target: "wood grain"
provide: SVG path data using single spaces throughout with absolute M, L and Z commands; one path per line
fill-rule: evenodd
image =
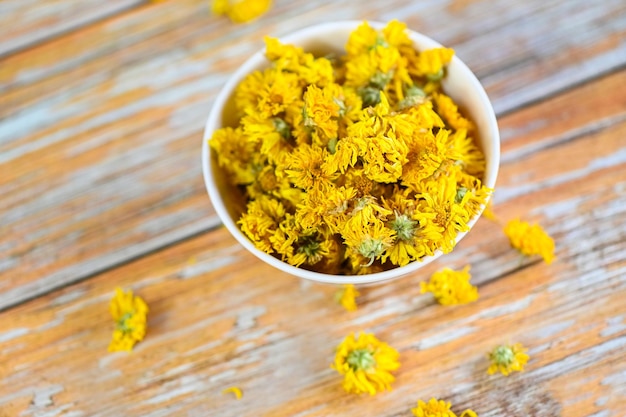
M 5 0 L 0 3 L 0 56 L 8 54 L 69 31 L 124 11 L 143 2 L 142 0 L 112 0 L 108 1 L 88 0 L 75 1 L 71 0 L 47 0 L 43 2 L 35 0 Z
M 626 411 L 625 385 L 626 311 L 623 300 L 626 289 L 626 118 L 615 116 L 624 110 L 608 92 L 618 93 L 623 74 L 617 74 L 503 118 L 504 156 L 493 210 L 504 220 L 516 217 L 539 221 L 556 239 L 557 261 L 549 266 L 511 250 L 499 224 L 482 219 L 456 250 L 418 272 L 386 284 L 361 288 L 360 311 L 348 314 L 332 302 L 334 287 L 300 281 L 267 266 L 243 250 L 222 227 L 151 254 L 77 284 L 46 294 L 0 314 L 0 353 L 11 360 L 0 364 L 0 410 L 8 415 L 137 416 L 191 415 L 248 416 L 405 416 L 418 398 L 442 397 L 454 403 L 456 412 L 471 407 L 482 417 L 623 416 Z M 341 392 L 339 377 L 329 367 L 334 347 L 348 332 L 371 331 L 400 351 L 402 364 L 393 391 L 373 397 L 354 397 Z M 107 308 L 115 286 L 132 288 L 150 304 L 149 333 L 132 354 L 105 352 L 112 328 Z M 419 282 L 444 265 L 458 268 L 471 263 L 474 282 L 479 285 L 480 301 L 466 306 L 446 308 L 435 304 L 429 295 L 419 295 Z M 526 373 L 487 377 L 485 353 L 496 344 L 519 341 L 528 347 L 531 358 Z M 569 108 L 583 96 L 588 97 L 589 111 L 597 111 L 595 118 L 581 110 L 558 118 L 557 113 Z M 245 395 L 240 402 L 220 391 L 232 385 L 241 387 Z M 522 131 L 531 119 L 550 121 Z M 606 119 L 614 123 L 593 123 Z
M 312 24 L 335 18 L 405 19 L 410 26 L 456 48 L 459 54 L 480 76 L 501 112 L 546 96 L 563 87 L 614 69 L 625 62 L 623 43 L 606 41 L 622 34 L 624 23 L 623 2 L 517 2 L 506 0 L 492 2 L 414 3 L 398 0 L 384 5 L 374 2 L 279 2 L 266 17 L 250 25 L 236 26 L 209 15 L 205 0 L 179 0 L 141 7 L 83 28 L 2 59 L 0 71 L 0 191 L 0 309 L 89 276 L 211 228 L 218 224 L 201 183 L 199 154 L 201 131 L 215 94 L 234 68 L 261 46 L 260 39 L 264 34 L 283 34 L 299 28 L 304 20 Z M 562 106 L 579 107 L 588 117 L 567 119 L 561 106 L 558 123 L 542 113 L 502 125 L 521 132 L 508 139 L 521 144 L 529 130 L 541 146 L 596 127 L 599 119 L 609 125 L 623 118 L 623 75 L 617 74 L 592 87 L 600 91 L 580 90 L 595 97 L 591 104 L 582 94 L 571 96 Z M 567 25 L 553 25 L 553 21 L 566 13 L 574 17 Z M 585 42 L 572 44 L 572 33 L 587 33 Z M 532 125 L 530 117 L 541 119 L 549 126 Z M 560 83 L 545 85 L 555 76 Z M 524 80 L 523 95 L 520 89 L 519 78 Z M 559 138 L 543 135 L 558 132 Z M 558 56 L 558 69 L 552 62 Z

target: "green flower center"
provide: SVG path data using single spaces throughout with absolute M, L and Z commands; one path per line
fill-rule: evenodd
M 361 243 L 358 248 L 358 252 L 364 257 L 370 259 L 370 261 L 366 266 L 371 266 L 373 263 L 376 257 L 380 256 L 384 251 L 387 248 L 381 239 L 375 239 L 370 237 L 366 237 Z
M 347 361 L 350 366 L 353 370 L 368 370 L 374 367 L 376 363 L 373 354 L 374 353 L 367 349 L 355 349 L 348 354 Z
M 303 243 L 298 249 L 298 253 L 304 253 L 307 258 L 307 263 L 312 265 L 320 261 L 324 257 L 320 253 L 320 243 L 312 238 L 307 238 Z
M 134 314 L 130 312 L 126 312 L 118 321 L 116 324 L 118 330 L 119 330 L 125 333 L 132 331 L 132 328 L 128 326 L 127 322 L 133 315 Z
M 468 191 L 469 190 L 465 187 L 461 187 L 459 188 L 458 189 L 455 198 L 455 203 L 459 204 L 461 202 Z
M 383 90 L 393 77 L 393 70 L 386 73 L 383 73 L 379 71 L 369 80 L 369 85 L 378 89 Z
M 328 149 L 331 154 L 335 154 L 336 152 L 338 142 L 338 138 L 331 138 L 328 143 L 327 145 Z
M 396 217 L 391 223 L 391 228 L 395 231 L 399 239 L 406 241 L 410 241 L 414 236 L 415 230 L 415 226 L 417 222 L 411 219 L 405 214 L 400 215 L 396 212 Z
M 369 47 L 369 50 L 373 50 L 378 47 L 380 46 L 385 48 L 389 46 L 384 37 L 380 35 L 377 35 L 375 42 L 372 46 Z
M 493 353 L 493 357 L 496 363 L 500 365 L 506 366 L 511 364 L 515 361 L 515 356 L 513 351 L 510 347 L 506 346 L 500 346 L 495 349 Z
M 381 99 L 380 96 L 380 89 L 370 86 L 359 88 L 358 92 L 362 99 L 363 107 L 370 107 L 374 106 L 379 103 Z
M 427 74 L 427 79 L 429 79 L 431 81 L 438 81 L 442 79 L 444 75 L 444 69 L 442 68 L 435 74 Z
M 414 85 L 409 86 L 411 87 L 406 88 L 405 93 L 405 98 L 399 102 L 398 107 L 401 110 L 423 103 L 426 99 L 426 95 L 424 91 L 420 88 Z
M 274 127 L 279 134 L 285 139 L 289 139 L 291 136 L 291 132 L 289 124 L 282 119 L 280 118 L 274 118 L 273 121 Z

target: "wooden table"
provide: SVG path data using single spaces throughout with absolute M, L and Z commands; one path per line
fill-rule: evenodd
M 0 3 L 0 399 L 0 416 L 407 416 L 417 400 L 438 397 L 452 402 L 457 413 L 468 407 L 485 416 L 626 417 L 626 3 L 622 0 L 434 1 L 278 0 L 266 17 L 242 26 L 210 15 L 207 0 L 170 0 L 153 5 L 139 0 L 5 0 Z M 549 266 L 535 259 L 522 259 L 509 245 L 498 224 L 482 219 L 454 252 L 414 274 L 386 284 L 362 288 L 358 312 L 348 313 L 332 301 L 334 287 L 301 281 L 271 268 L 250 255 L 221 227 L 205 191 L 201 174 L 200 151 L 203 126 L 216 94 L 234 69 L 262 46 L 262 35 L 282 35 L 306 25 L 340 19 L 389 20 L 395 18 L 453 48 L 485 85 L 498 115 L 502 139 L 502 161 L 493 210 L 505 221 L 517 217 L 541 223 L 556 240 L 558 261 Z M 370 397 L 349 396 L 340 389 L 340 377 L 329 367 L 335 346 L 350 332 L 371 331 L 400 351 L 401 365 L 393 391 Z M 117 286 L 134 289 L 150 306 L 148 335 L 130 354 L 106 352 L 113 326 L 107 306 Z M 459 268 L 469 263 L 481 298 L 471 305 L 444 308 L 419 291 L 419 283 L 444 266 Z M 506 377 L 486 375 L 486 353 L 498 343 L 522 342 L 532 356 L 525 372 Z M 238 385 L 245 392 L 241 401 L 221 390 Z

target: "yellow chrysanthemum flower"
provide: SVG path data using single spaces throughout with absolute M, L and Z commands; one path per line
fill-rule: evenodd
M 385 46 L 384 38 L 366 22 L 363 22 L 351 33 L 345 47 L 348 57 L 353 57 L 368 53 L 373 48 L 377 46 Z
M 357 309 L 356 299 L 360 294 L 356 288 L 353 284 L 345 284 L 342 289 L 338 291 L 335 295 L 336 301 L 341 305 L 348 311 L 356 311 Z
M 338 175 L 328 175 L 321 167 L 328 154 L 327 149 L 304 144 L 298 147 L 291 153 L 290 158 L 284 161 L 284 171 L 287 177 L 292 183 L 295 186 L 308 191 L 312 189 L 327 186 Z
M 548 265 L 555 259 L 555 244 L 553 239 L 537 224 L 531 225 L 518 219 L 509 222 L 504 228 L 504 232 L 509 239 L 512 246 L 526 256 L 540 255 Z
M 267 12 L 272 5 L 272 0 L 213 0 L 212 5 L 212 12 L 217 15 L 226 15 L 235 23 L 245 23 L 256 19 Z
M 421 293 L 431 292 L 439 304 L 444 305 L 456 305 L 469 303 L 478 300 L 478 288 L 470 284 L 471 276 L 469 272 L 471 266 L 467 265 L 462 271 L 456 271 L 446 268 L 433 274 L 428 283 L 421 282 Z
M 396 136 L 395 132 L 389 131 L 386 133 L 372 138 L 368 138 L 364 140 L 355 140 L 356 146 L 363 146 L 362 150 L 364 151 L 361 157 L 363 162 L 363 167 L 365 175 L 373 181 L 380 183 L 396 183 L 400 178 L 403 171 L 403 167 L 408 161 L 408 148 L 405 142 Z
M 346 64 L 346 85 L 356 87 L 364 87 L 369 86 L 378 90 L 384 89 L 391 80 L 397 67 L 402 64 L 402 59 L 398 49 L 389 47 L 391 48 L 378 48 L 369 52 L 369 53 L 357 56 L 349 60 Z
M 394 214 L 387 216 L 387 226 L 396 232 L 395 240 L 391 247 L 386 250 L 382 257 L 383 263 L 388 259 L 394 265 L 403 266 L 424 256 L 433 254 L 433 243 L 441 240 L 442 236 L 439 228 L 433 223 L 434 213 L 423 213 L 417 210 L 417 202 L 414 194 L 408 190 L 400 191 L 395 189 L 392 198 L 384 200 L 384 206 Z
M 455 163 L 462 166 L 463 170 L 467 173 L 476 178 L 482 178 L 485 170 L 486 161 L 483 153 L 472 138 L 467 135 L 467 131 L 465 128 L 461 128 L 449 135 L 446 141 L 446 145 L 450 151 L 450 158 L 455 160 Z
M 433 221 L 442 230 L 442 238 L 439 242 L 435 242 L 437 248 L 441 249 L 443 253 L 448 253 L 453 249 L 456 244 L 456 239 L 458 232 L 464 232 L 470 228 L 467 224 L 470 219 L 470 215 L 467 209 L 460 204 L 464 201 L 457 201 L 458 190 L 456 178 L 453 174 L 449 176 L 441 176 L 435 181 L 428 182 L 421 193 L 420 210 L 425 213 L 435 213 Z
M 378 392 L 391 389 L 391 384 L 395 379 L 391 372 L 399 368 L 398 352 L 387 344 L 378 340 L 373 334 L 362 333 L 356 338 L 351 334 L 342 341 L 337 348 L 334 363 L 330 366 L 344 376 L 343 387 L 346 392 L 358 394 L 367 393 L 374 395 Z
M 304 126 L 317 129 L 329 139 L 337 137 L 338 125 L 338 121 L 340 114 L 340 97 L 344 96 L 340 86 L 335 84 L 331 84 L 321 89 L 313 85 L 308 87 L 304 94 Z
M 449 409 L 451 408 L 451 402 L 446 402 L 442 400 L 437 400 L 436 398 L 432 398 L 427 402 L 418 399 L 417 407 L 412 409 L 411 410 L 415 417 L 457 417 L 455 413 Z M 478 417 L 474 411 L 468 409 L 463 412 L 460 417 Z
M 488 355 L 488 357 L 491 363 L 487 371 L 489 375 L 499 372 L 506 376 L 515 371 L 521 372 L 528 361 L 529 357 L 526 353 L 527 349 L 519 343 L 511 345 L 501 345 L 494 348 Z
M 263 195 L 254 200 L 250 201 L 247 205 L 246 211 L 239 220 L 238 223 L 244 233 L 255 245 L 259 249 L 267 253 L 274 253 L 274 248 L 271 239 L 286 215 L 286 211 L 284 205 L 279 201 L 268 196 Z
M 384 222 L 376 218 L 374 218 L 367 223 L 360 226 L 356 226 L 357 223 L 351 220 L 347 222 L 341 234 L 347 247 L 347 252 L 357 254 L 368 260 L 363 266 L 370 266 L 375 260 L 380 258 L 383 254 L 394 242 L 395 232 L 385 226 Z
M 259 98 L 256 109 L 262 116 L 267 117 L 276 116 L 286 111 L 287 108 L 294 103 L 301 102 L 302 90 L 299 85 L 299 77 L 295 74 L 269 69 L 265 73 L 265 82 L 264 87 L 259 93 Z
M 457 106 L 451 98 L 442 93 L 435 93 L 433 97 L 437 113 L 445 120 L 446 124 L 456 130 L 463 129 L 467 131 L 468 133 L 473 134 L 475 127 L 471 121 L 461 115 Z
M 412 46 L 412 43 L 406 32 L 407 28 L 406 24 L 393 19 L 392 21 L 388 22 L 385 28 L 383 28 L 382 33 L 384 36 L 386 42 L 390 45 L 396 47 L 408 46 Z
M 266 37 L 266 56 L 273 64 L 275 69 L 287 73 L 292 73 L 298 76 L 301 86 L 316 85 L 314 86 L 323 87 L 334 81 L 334 72 L 332 64 L 326 57 L 315 58 L 313 54 L 304 52 L 302 48 L 291 45 L 282 44 L 277 38 Z
M 351 187 L 337 187 L 332 184 L 322 184 L 322 187 L 317 188 L 313 188 L 307 192 L 301 203 L 297 205 L 296 218 L 303 228 L 316 228 L 323 224 L 327 225 L 332 233 L 338 233 L 348 217 L 348 208 L 351 201 L 356 195 L 356 190 Z
M 266 36 L 264 39 L 266 46 L 265 54 L 268 59 L 273 62 L 284 60 L 280 68 L 283 70 L 294 71 L 299 67 L 300 63 L 306 60 L 306 54 L 302 48 L 292 45 L 282 43 L 279 39 Z
M 274 165 L 263 159 L 261 154 L 257 154 L 257 160 L 253 160 L 251 164 L 253 172 L 257 173 L 254 182 L 246 187 L 246 195 L 251 201 L 265 195 L 273 197 L 281 201 L 288 206 L 293 207 L 301 203 L 305 192 L 301 188 L 294 187 L 287 177 L 281 173 L 276 165 Z M 262 167 L 259 172 L 259 167 Z
M 411 45 L 411 41 L 406 33 L 406 25 L 396 20 L 391 20 L 381 32 L 376 31 L 365 21 L 355 29 L 350 35 L 346 46 L 346 50 L 349 57 L 359 56 L 379 47 L 386 48 L 390 46 L 397 47 Z
M 131 290 L 125 292 L 120 288 L 116 288 L 116 292 L 110 304 L 110 312 L 116 324 L 111 343 L 108 348 L 109 352 L 118 351 L 132 351 L 133 346 L 144 338 L 146 333 L 148 306 L 140 297 L 134 296 Z
M 215 131 L 208 144 L 216 151 L 218 165 L 230 174 L 229 179 L 235 184 L 251 184 L 255 179 L 255 174 L 252 167 L 255 151 L 255 144 L 246 139 L 241 128 L 234 129 L 229 127 L 225 127 Z
M 304 264 L 311 266 L 315 265 L 330 255 L 332 243 L 324 234 L 316 230 L 304 230 L 298 225 L 294 216 L 288 213 L 279 225 L 279 227 L 269 239 L 273 248 L 281 257 L 281 259 L 292 265 L 297 267 Z
M 248 109 L 245 116 L 241 120 L 241 125 L 245 139 L 251 143 L 254 149 L 261 154 L 265 156 L 267 160 L 273 163 L 279 163 L 285 159 L 293 148 L 290 129 L 288 124 L 280 117 L 267 118 L 263 116 L 259 113 Z
M 447 48 L 436 48 L 428 50 L 422 51 L 416 56 L 416 60 L 411 64 L 417 76 L 425 76 L 432 80 L 438 80 L 443 77 L 444 67 L 451 61 L 454 54 L 454 50 Z
M 403 184 L 415 191 L 419 191 L 423 188 L 421 184 L 423 180 L 431 178 L 445 169 L 450 164 L 454 163 L 454 149 L 448 146 L 448 141 L 449 131 L 445 129 L 440 129 L 435 136 L 430 130 L 423 132 L 416 132 L 408 146 L 407 155 L 407 160 L 402 169 L 402 178 Z
M 400 266 L 406 265 L 412 261 L 419 260 L 424 256 L 428 256 L 433 255 L 434 242 L 438 242 L 442 239 L 441 229 L 432 222 L 432 219 L 428 214 L 416 213 L 409 217 L 405 214 L 395 213 L 394 217 L 391 221 L 389 227 L 396 232 L 396 238 L 392 245 L 385 252 L 381 258 L 384 263 L 388 258 L 392 264 Z

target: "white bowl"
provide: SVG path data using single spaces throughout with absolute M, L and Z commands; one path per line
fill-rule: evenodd
M 256 248 L 252 242 L 245 236 L 237 225 L 241 212 L 234 208 L 235 204 L 232 190 L 225 180 L 215 161 L 208 143 L 215 130 L 228 125 L 233 126 L 236 122 L 232 117 L 234 107 L 232 98 L 235 88 L 250 72 L 270 66 L 262 50 L 250 57 L 231 77 L 219 93 L 211 110 L 205 129 L 202 152 L 202 161 L 205 184 L 216 212 L 230 233 L 248 250 L 258 258 L 280 270 L 296 276 L 314 281 L 337 284 L 361 284 L 379 282 L 392 279 L 415 271 L 440 257 L 443 253 L 439 250 L 432 256 L 425 257 L 420 261 L 415 261 L 405 266 L 367 275 L 333 275 L 316 272 L 292 266 Z M 498 171 L 500 155 L 500 139 L 494 110 L 485 91 L 473 73 L 458 57 L 454 56 L 447 68 L 447 74 L 442 83 L 443 89 L 476 124 L 479 135 L 478 141 L 486 159 L 486 169 L 482 183 L 494 189 Z M 282 38 L 281 42 L 302 47 L 306 51 L 321 55 L 332 53 L 339 55 L 345 54 L 344 48 L 350 33 L 360 25 L 362 21 L 340 21 L 316 25 L 298 31 Z M 409 35 L 417 50 L 422 50 L 442 47 L 439 43 L 421 34 L 408 30 Z M 368 22 L 373 28 L 380 30 L 386 25 L 378 22 Z M 471 228 L 479 218 L 480 212 L 468 223 Z M 468 232 L 457 234 L 457 244 Z

